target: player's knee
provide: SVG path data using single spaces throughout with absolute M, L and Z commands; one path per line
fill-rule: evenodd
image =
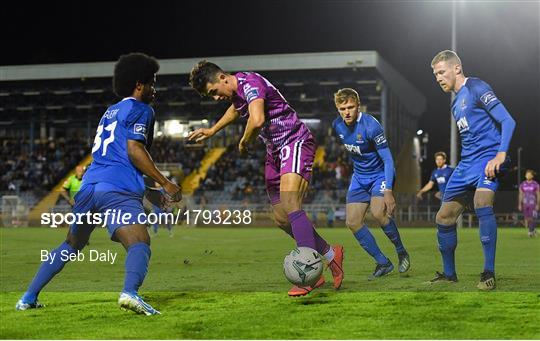
M 351 219 L 347 218 L 346 221 L 346 225 L 352 233 L 354 233 L 359 230 L 362 226 L 362 222 L 357 219 Z
M 457 216 L 454 212 L 443 210 L 439 210 L 436 216 L 436 223 L 442 225 L 452 225 L 456 223 L 458 217 Z
M 475 198 L 474 201 L 474 206 L 475 210 L 481 209 L 482 208 L 491 207 L 493 206 L 493 202 L 491 200 L 483 198 Z
M 387 221 L 387 217 L 383 209 L 380 210 L 372 210 L 372 213 L 373 217 L 377 222 L 380 226 L 386 225 Z

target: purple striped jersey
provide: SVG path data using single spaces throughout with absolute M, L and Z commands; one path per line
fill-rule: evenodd
M 267 146 L 267 149 L 272 152 L 278 151 L 282 147 L 297 140 L 306 139 L 312 135 L 306 125 L 298 118 L 297 114 L 278 90 L 266 79 L 257 73 L 251 72 L 239 72 L 235 74 L 238 83 L 238 87 L 236 92 L 233 96 L 232 103 L 241 116 L 245 118 L 249 117 L 248 107 L 251 102 L 260 98 L 264 99 L 265 123 L 260 132 L 259 136 Z

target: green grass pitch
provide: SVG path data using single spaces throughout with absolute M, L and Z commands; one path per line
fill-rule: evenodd
M 461 229 L 458 235 L 457 263 L 459 283 L 432 286 L 425 284 L 441 266 L 434 229 L 403 228 L 400 233 L 411 256 L 412 268 L 408 277 L 401 277 L 396 273 L 371 283 L 365 279 L 374 269 L 374 263 L 359 246 L 347 229 L 319 229 L 320 233 L 331 243 L 342 243 L 345 248 L 345 278 L 342 290 L 334 291 L 330 285 L 331 275 L 326 271 L 327 285 L 304 298 L 289 298 L 286 293 L 290 286 L 282 274 L 282 259 L 294 245 L 288 236 L 276 228 L 211 228 L 177 229 L 171 239 L 164 229 L 152 241 L 152 256 L 149 272 L 140 293 L 164 315 L 148 317 L 121 311 L 115 303 L 123 284 L 124 251 L 120 245 L 109 240 L 105 229 L 97 229 L 92 236 L 91 245 L 83 251 L 87 258 L 83 261 L 70 263 L 45 289 L 39 298 L 46 308 L 22 312 L 14 311 L 14 305 L 39 266 L 40 249 L 50 250 L 63 241 L 66 229 L 28 228 L 0 229 L 0 331 L 2 339 L 176 339 L 180 338 L 199 339 L 382 339 L 540 339 L 540 238 L 528 239 L 525 229 L 499 229 L 497 257 L 497 290 L 493 292 L 477 292 L 475 287 L 482 269 L 483 261 L 477 229 Z M 89 250 L 119 252 L 115 263 L 88 261 Z M 393 262 L 398 262 L 392 245 L 380 230 L 373 228 L 373 232 L 380 246 Z

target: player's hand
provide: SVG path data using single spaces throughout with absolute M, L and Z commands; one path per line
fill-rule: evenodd
M 70 198 L 68 202 L 70 206 L 72 206 L 73 207 L 75 203 L 73 198 Z
M 167 193 L 168 197 L 167 199 L 171 202 L 178 202 L 182 200 L 182 190 L 180 186 L 170 181 L 168 181 L 162 186 L 166 193 Z
M 442 200 L 442 193 L 439 191 L 435 193 L 435 197 L 440 200 Z
M 194 140 L 197 142 L 201 142 L 213 136 L 215 133 L 212 128 L 200 128 L 188 134 L 188 140 L 192 141 Z
M 421 201 L 422 199 L 423 201 L 423 194 L 420 190 L 416 195 L 417 199 Z
M 396 206 L 395 201 L 392 190 L 385 190 L 384 193 L 384 201 L 386 209 L 386 213 L 388 216 L 392 216 Z
M 522 207 L 521 203 L 519 204 L 518 205 L 518 211 L 522 211 Z
M 494 178 L 499 171 L 500 169 L 501 164 L 505 163 L 506 157 L 506 152 L 498 152 L 495 158 L 494 158 L 488 162 L 485 168 L 485 173 L 486 177 L 490 178 Z
M 246 155 L 248 152 L 248 146 L 245 140 L 243 139 L 241 139 L 239 143 L 238 148 L 240 155 Z

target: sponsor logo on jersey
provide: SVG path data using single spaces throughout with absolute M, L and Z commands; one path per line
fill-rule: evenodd
M 362 155 L 361 151 L 360 146 L 352 145 L 348 144 L 344 144 L 345 147 L 348 152 L 355 154 Z
M 485 106 L 486 106 L 492 102 L 497 100 L 497 98 L 493 92 L 494 91 L 488 91 L 481 96 L 480 99 Z
M 134 124 L 134 133 L 137 134 L 142 135 L 146 137 L 146 131 L 147 133 L 146 125 L 138 123 Z
M 385 136 L 383 135 L 385 134 L 380 134 L 374 138 L 374 140 L 376 144 L 376 145 L 380 145 L 386 143 L 387 141 Z
M 457 124 L 459 132 L 461 133 L 465 132 L 469 130 L 469 126 L 466 117 L 463 117 L 457 121 Z
M 442 184 L 446 183 L 446 180 L 444 176 L 440 176 L 442 177 L 437 177 L 436 179 L 438 184 Z

